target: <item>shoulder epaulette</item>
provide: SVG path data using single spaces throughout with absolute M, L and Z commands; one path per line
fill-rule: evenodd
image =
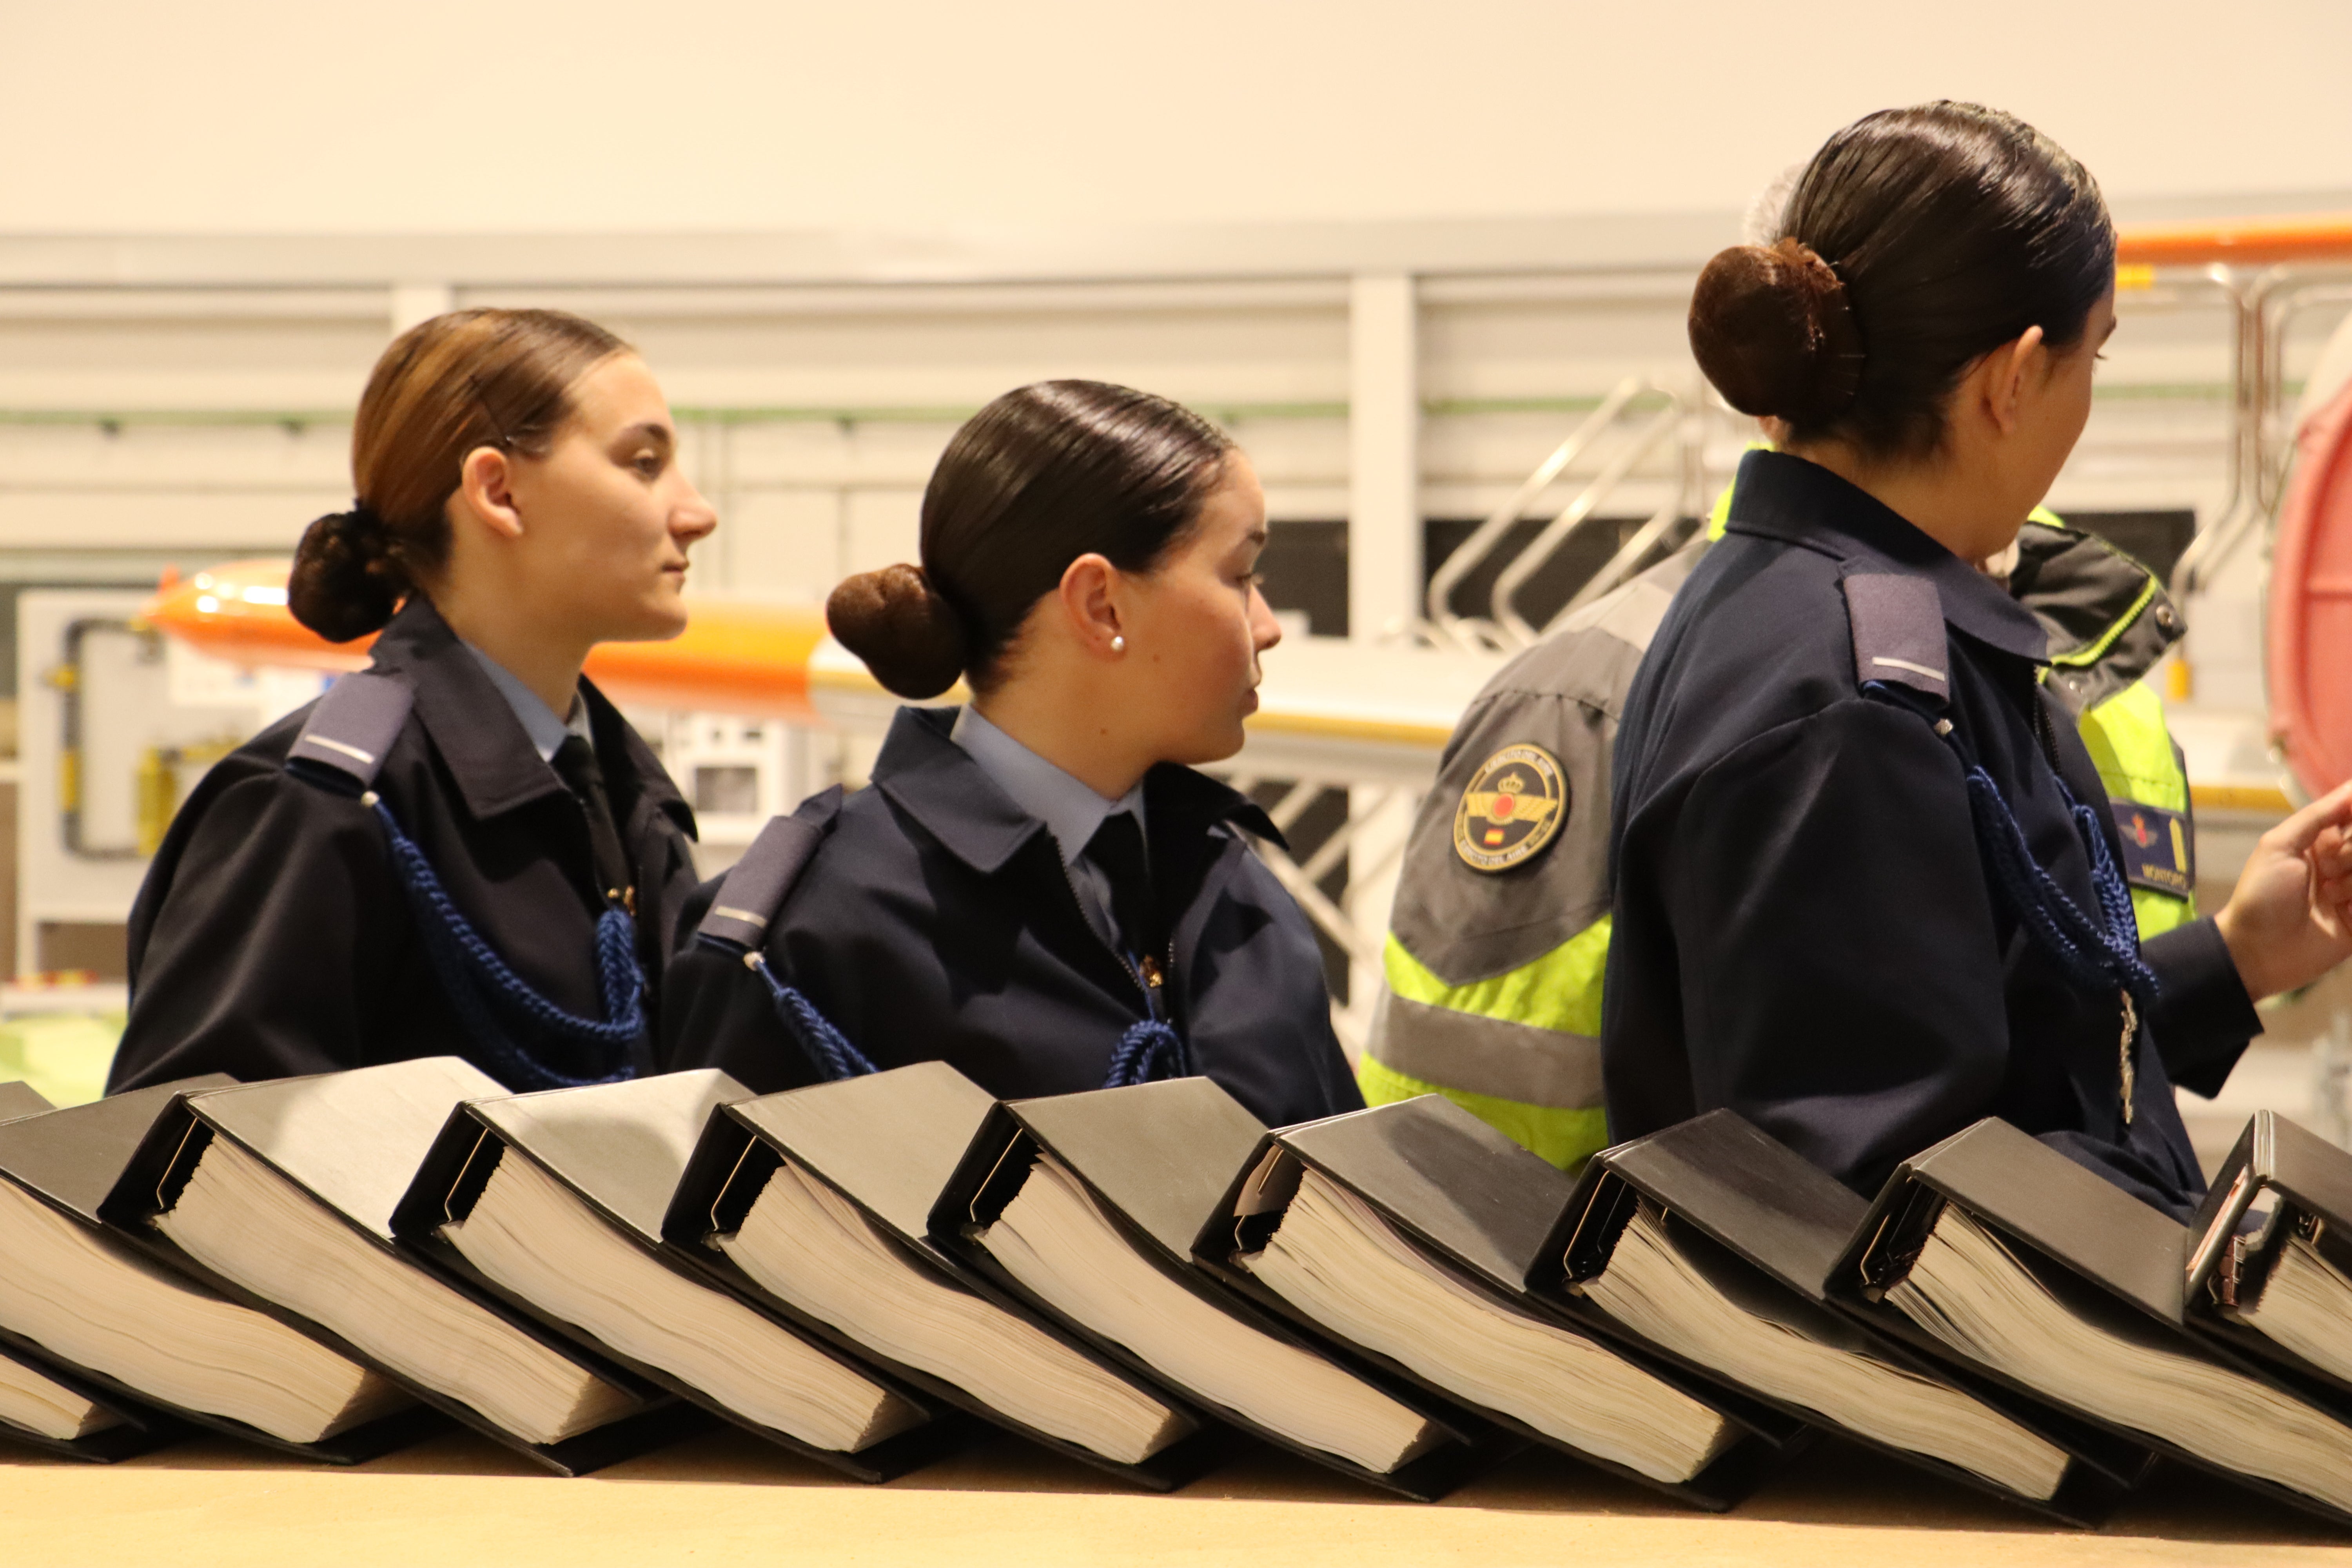
M 1879 683 L 1904 686 L 1939 704 L 1949 700 L 1949 652 L 1945 621 L 1936 584 L 1927 578 L 1897 574 L 1860 574 L 1845 576 L 1842 583 L 1849 611 L 1857 684 Z
M 287 768 L 314 782 L 355 795 L 370 791 L 414 704 L 414 691 L 404 681 L 370 670 L 341 676 L 320 700 L 288 754 Z
M 833 826 L 840 807 L 841 793 L 836 787 L 805 803 L 793 815 L 772 817 L 744 854 L 726 874 L 696 934 L 748 949 L 761 947 L 767 930 Z

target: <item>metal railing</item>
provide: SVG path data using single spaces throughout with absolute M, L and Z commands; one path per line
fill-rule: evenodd
M 1637 375 L 1622 380 L 1543 458 L 1506 500 L 1454 549 L 1433 574 L 1425 596 L 1425 617 L 1406 634 L 1433 647 L 1507 652 L 1536 642 L 1563 618 L 1631 577 L 1675 524 L 1703 510 L 1704 398 Z M 1529 584 L 1664 447 L 1675 453 L 1668 498 L 1567 601 L 1538 626 L 1520 605 Z M 1513 554 L 1494 579 L 1485 612 L 1463 613 L 1454 603 L 1465 584 L 1508 545 L 1523 522 L 1542 514 L 1538 504 L 1591 458 L 1592 473 Z
M 1504 500 L 1433 572 L 1425 597 L 1426 617 L 1402 634 L 1433 648 L 1493 653 L 1529 647 L 1571 614 L 1621 584 L 1647 564 L 1671 531 L 1706 509 L 1705 450 L 1713 408 L 1704 395 L 1634 375 L 1622 381 L 1560 439 Z M 1299 859 L 1266 843 L 1254 845 L 1270 870 L 1349 965 L 1349 1001 L 1333 1009 L 1334 1026 L 1351 1056 L 1361 1051 L 1380 984 L 1392 886 L 1423 791 L 1399 786 L 1370 786 L 1349 778 L 1291 779 L 1269 815 L 1286 837 L 1326 791 L 1344 788 L 1349 796 L 1347 818 Z M 1637 482 L 1655 489 L 1659 468 L 1665 469 L 1664 498 L 1570 596 L 1538 624 L 1522 601 L 1538 575 Z M 1456 605 L 1466 582 L 1511 550 L 1487 591 L 1486 606 L 1466 613 Z M 1246 791 L 1267 781 L 1235 772 L 1227 782 Z M 1324 889 L 1334 871 L 1345 871 L 1344 889 L 1337 899 Z M 1512 548 L 1526 521 L 1540 518 L 1543 525 Z M 1567 489 L 1555 509 L 1543 504 Z

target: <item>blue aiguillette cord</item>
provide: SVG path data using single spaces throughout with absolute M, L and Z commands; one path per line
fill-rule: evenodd
M 643 973 L 636 958 L 634 922 L 623 910 L 608 906 L 596 921 L 596 959 L 605 1020 L 581 1018 L 550 1001 L 512 971 L 457 909 L 420 848 L 405 835 L 388 808 L 372 790 L 362 797 L 385 830 L 392 863 L 418 921 L 427 960 L 463 1024 L 497 1068 L 500 1079 L 519 1092 L 620 1081 L 635 1076 L 627 1050 L 646 1031 Z M 542 1061 L 516 1041 L 496 1016 L 501 1007 L 544 1036 L 587 1048 L 591 1061 L 599 1065 L 583 1076 L 572 1076 Z
M 2140 954 L 2137 922 L 2126 882 L 2109 853 L 2095 813 L 2080 803 L 2044 759 L 2089 858 L 2097 906 L 2096 914 L 2081 910 L 2035 859 L 2013 813 L 1988 772 L 1970 756 L 1948 719 L 1924 713 L 1963 768 L 1975 837 L 1999 897 L 2074 984 L 2092 994 L 2117 991 L 2128 994 L 2144 1015 L 2152 1011 L 2161 992 L 2158 978 Z M 1862 689 L 1920 712 L 1915 704 L 1885 683 L 1866 682 Z
M 712 948 L 737 957 L 762 981 L 784 1029 L 828 1081 L 873 1073 L 877 1068 L 805 995 L 776 976 L 761 952 L 705 933 L 698 939 Z M 1103 1088 L 1127 1087 L 1161 1078 L 1189 1076 L 1192 1070 L 1184 1043 L 1172 1026 L 1154 1016 L 1131 1026 L 1120 1036 Z

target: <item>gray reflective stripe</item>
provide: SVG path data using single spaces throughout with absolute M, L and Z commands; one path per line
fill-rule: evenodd
M 1368 1053 L 1393 1071 L 1445 1088 L 1549 1108 L 1594 1110 L 1602 1104 L 1600 1043 L 1597 1039 L 1426 1005 L 1395 995 L 1384 986 L 1377 998 Z
M 716 905 L 709 911 L 711 915 L 742 922 L 753 926 L 763 927 L 769 923 L 769 916 L 723 905 Z
M 1599 630 L 1614 636 L 1640 649 L 1648 647 L 1671 605 L 1675 590 L 1688 574 L 1689 564 L 1684 563 L 1664 583 L 1646 574 L 1582 609 L 1563 623 L 1560 631 Z
M 1893 668 L 1921 675 L 1940 682 L 1948 683 L 1947 671 L 1903 658 L 1874 655 L 1872 662 L 1874 666 Z

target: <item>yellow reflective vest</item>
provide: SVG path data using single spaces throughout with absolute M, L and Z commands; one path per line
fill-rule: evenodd
M 1465 710 L 1407 841 L 1370 1039 L 1357 1075 L 1370 1104 L 1437 1092 L 1456 1101 L 1553 1163 L 1572 1172 L 1607 1142 L 1598 1042 L 1612 903 L 1606 865 L 1611 751 L 1624 694 L 1674 593 L 1725 523 L 1731 500 L 1725 490 L 1706 536 L 1568 619 L 1511 661 Z M 2182 626 L 2154 573 L 2115 548 L 2039 509 L 2021 533 L 2009 586 L 2050 632 L 2052 655 L 2043 679 L 2074 713 L 2116 810 L 2143 940 L 2194 919 L 2193 826 L 2185 769 L 2147 675 Z

